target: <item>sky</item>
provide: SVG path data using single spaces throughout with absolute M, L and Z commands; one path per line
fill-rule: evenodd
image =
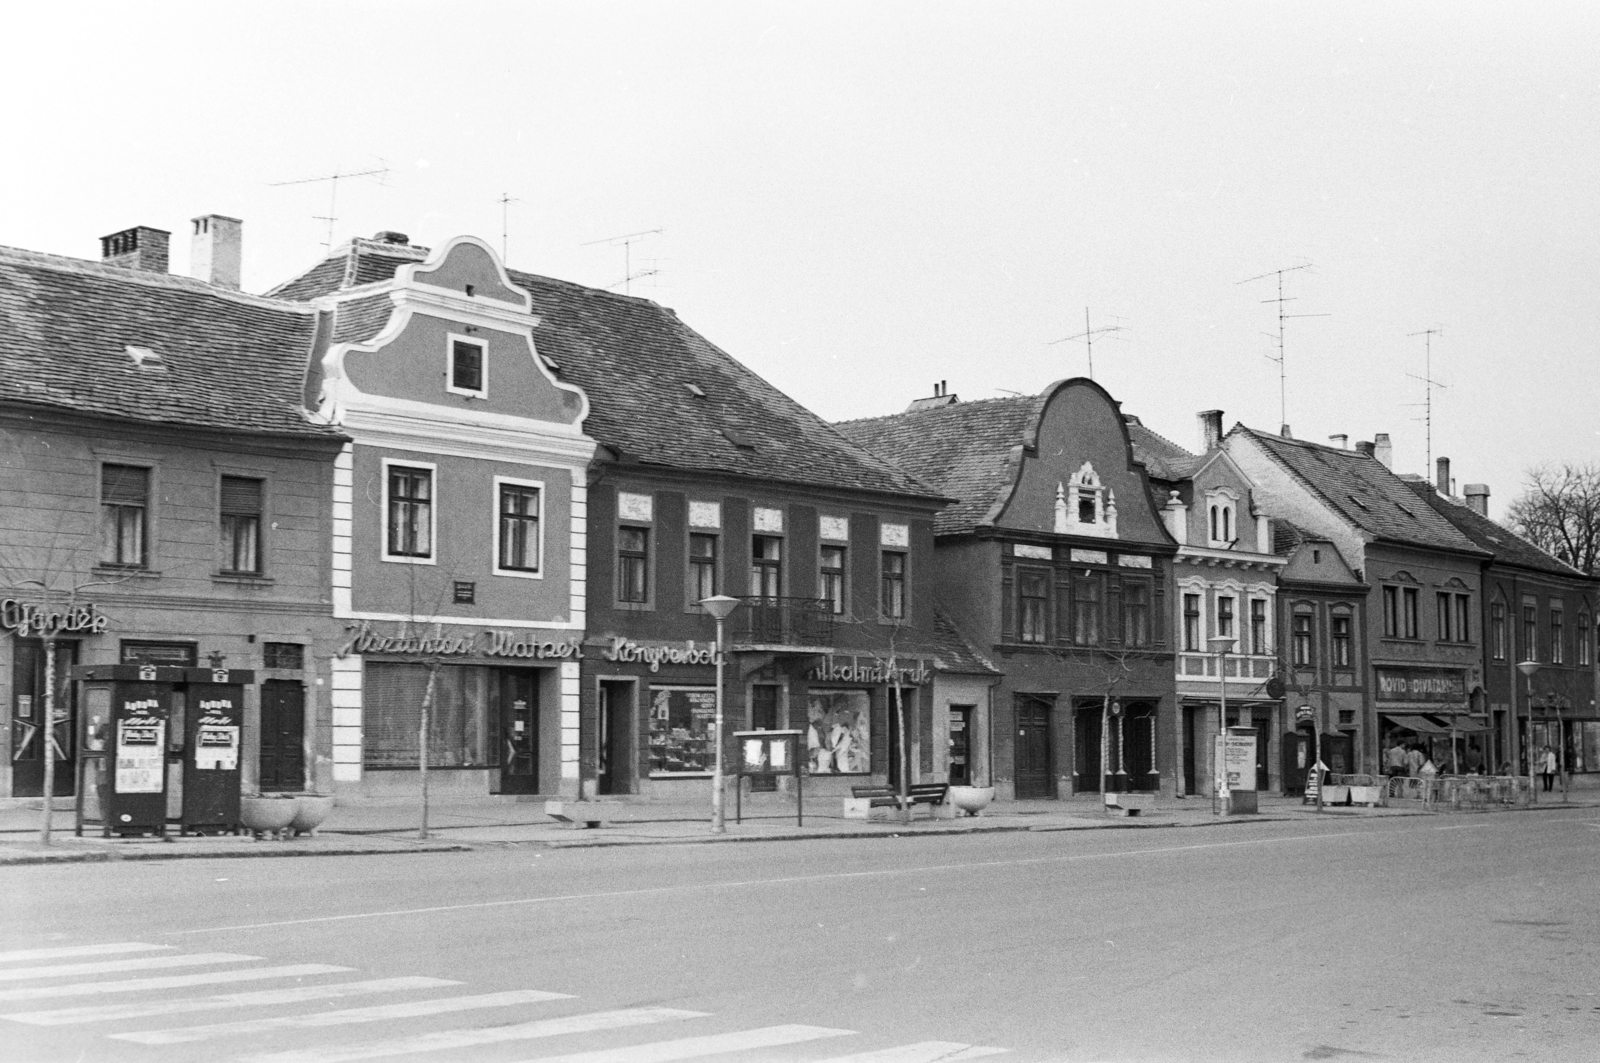
M 1433 475 L 1429 457 L 1449 456 L 1458 485 L 1487 482 L 1498 515 L 1539 463 L 1599 461 L 1600 320 L 1600 5 L 1589 3 L 826 3 L 156 3 L 34 5 L 10 16 L 0 80 L 0 244 L 97 259 L 100 236 L 139 224 L 173 231 L 173 272 L 188 272 L 188 219 L 213 212 L 244 219 L 244 288 L 259 293 L 316 262 L 332 242 L 394 229 L 429 247 L 465 232 L 505 248 L 512 267 L 655 299 L 773 384 L 830 421 L 895 413 L 942 381 L 963 400 L 1042 390 L 1056 379 L 1089 374 L 1090 349 L 1072 337 L 1094 328 L 1093 377 L 1148 426 L 1193 451 L 1199 411 L 1313 441 L 1391 434 L 1396 471 Z

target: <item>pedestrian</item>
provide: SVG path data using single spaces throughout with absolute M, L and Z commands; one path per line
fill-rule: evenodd
M 1406 756 L 1408 777 L 1419 777 L 1422 767 L 1427 760 L 1419 744 L 1412 744 Z
M 1552 792 L 1553 779 L 1558 769 L 1558 764 L 1556 754 L 1550 746 L 1546 745 L 1538 758 L 1538 766 L 1543 782 L 1543 791 L 1547 793 Z
M 1404 744 L 1396 738 L 1385 753 L 1385 762 L 1386 774 L 1390 777 L 1398 777 L 1407 775 L 1407 757 Z

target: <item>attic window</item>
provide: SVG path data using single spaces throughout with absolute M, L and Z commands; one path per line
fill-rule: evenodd
M 552 372 L 556 373 L 560 372 L 561 368 L 560 364 L 548 356 L 540 354 L 540 357 L 545 366 Z
M 685 387 L 693 397 L 704 399 L 706 394 L 698 385 L 691 383 L 685 383 Z
M 1364 511 L 1370 511 L 1368 506 L 1355 496 L 1353 495 L 1348 495 L 1349 500 L 1358 507 Z
M 1397 508 L 1401 510 L 1404 514 L 1413 519 L 1416 519 L 1415 514 L 1402 503 L 1396 502 Z
M 133 362 L 136 368 L 153 371 L 165 371 L 167 367 L 162 355 L 150 348 L 129 345 L 124 349 Z
M 725 427 L 720 430 L 722 435 L 737 448 L 749 450 L 755 450 L 755 442 L 748 436 L 738 429 Z

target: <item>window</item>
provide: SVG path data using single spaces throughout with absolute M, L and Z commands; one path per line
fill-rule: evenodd
M 1020 628 L 1020 641 L 1027 643 L 1045 643 L 1048 638 L 1047 623 L 1049 604 L 1049 575 L 1036 571 L 1022 571 L 1018 576 Z
M 1560 603 L 1552 602 L 1550 609 L 1550 662 L 1557 664 L 1564 664 L 1564 611 Z
M 144 567 L 147 563 L 147 513 L 150 469 L 141 467 L 107 464 L 102 466 L 101 499 L 101 530 L 102 548 L 100 558 L 102 564 L 125 567 Z
M 844 611 L 845 597 L 846 547 L 824 545 L 820 549 L 819 595 L 828 605 L 830 612 L 841 615 Z
M 261 528 L 263 480 L 231 476 L 222 476 L 220 483 L 220 528 L 224 573 L 259 574 L 261 570 Z
M 755 535 L 752 540 L 750 594 L 754 598 L 774 600 L 782 595 L 782 539 L 775 536 Z
M 1392 638 L 1399 637 L 1400 624 L 1399 619 L 1399 588 L 1387 585 L 1382 588 L 1383 608 L 1383 633 L 1385 637 Z
M 485 346 L 480 342 L 450 337 L 449 391 L 471 397 L 486 398 Z
M 1350 616 L 1336 614 L 1331 617 L 1332 665 L 1337 668 L 1350 668 L 1352 659 L 1352 621 Z
M 1073 642 L 1079 646 L 1098 645 L 1101 641 L 1101 580 L 1098 576 L 1078 577 L 1073 582 Z
M 492 668 L 453 665 L 438 667 L 434 679 L 434 696 L 428 712 L 428 768 L 482 767 L 492 763 L 500 748 L 498 736 L 489 734 L 495 716 L 489 712 Z M 366 768 L 415 768 L 420 764 L 419 747 L 423 694 L 429 683 L 428 666 L 420 663 L 370 662 L 365 665 L 362 695 L 363 732 L 362 755 Z
M 1123 584 L 1123 642 L 1125 647 L 1137 648 L 1150 646 L 1150 585 L 1138 582 L 1128 582 Z
M 263 668 L 275 669 L 304 670 L 304 646 L 298 643 L 266 642 L 263 647 Z
M 1055 532 L 1114 538 L 1117 536 L 1117 509 L 1113 491 L 1102 483 L 1091 463 L 1085 462 L 1066 483 L 1058 484 L 1055 507 Z
M 617 551 L 618 584 L 617 597 L 619 602 L 641 604 L 649 602 L 649 529 L 622 525 L 618 528 Z
M 1200 652 L 1200 630 L 1201 612 L 1200 605 L 1201 599 L 1199 594 L 1184 594 L 1183 599 L 1183 647 L 1186 652 Z
M 1291 630 L 1292 662 L 1296 667 L 1307 667 L 1313 664 L 1313 618 L 1310 612 L 1297 612 L 1293 615 Z
M 1417 588 L 1411 587 L 1403 587 L 1401 601 L 1402 607 L 1401 620 L 1403 637 L 1409 639 L 1417 639 L 1419 628 L 1419 592 Z
M 1209 507 L 1209 533 L 1210 545 L 1226 547 L 1231 545 L 1235 537 L 1233 533 L 1234 515 L 1234 507 L 1230 500 L 1214 496 Z
M 1576 641 L 1578 653 L 1578 665 L 1587 666 L 1591 664 L 1592 660 L 1590 637 L 1591 622 L 1589 613 L 1585 611 L 1580 611 L 1577 618 L 1577 628 Z
M 810 774 L 865 774 L 871 771 L 872 735 L 871 700 L 867 690 L 818 690 L 812 689 L 807 696 L 807 767 Z
M 1532 604 L 1523 604 L 1523 660 L 1538 661 L 1538 653 L 1537 606 Z
M 1437 603 L 1437 636 L 1439 641 L 1449 642 L 1454 640 L 1452 632 L 1452 594 L 1441 592 L 1436 595 Z
M 715 758 L 714 730 L 717 698 L 715 688 L 651 687 L 650 692 L 649 739 L 650 771 L 652 775 L 673 774 L 707 774 L 713 770 Z
M 1454 633 L 1457 641 L 1465 643 L 1471 641 L 1471 596 L 1467 594 L 1455 594 L 1454 599 L 1455 614 Z
M 882 612 L 884 617 L 894 619 L 903 619 L 906 615 L 906 554 L 895 551 L 883 551 L 881 564 L 882 592 Z
M 497 569 L 505 572 L 523 574 L 538 573 L 541 561 L 541 491 L 538 485 L 503 481 L 497 477 L 499 499 L 498 520 Z
M 1217 598 L 1217 637 L 1235 637 L 1234 623 L 1235 617 L 1235 600 L 1232 596 L 1222 595 Z
M 1250 653 L 1258 655 L 1268 654 L 1266 601 L 1262 599 L 1250 599 Z
M 386 556 L 395 559 L 431 559 L 434 521 L 433 490 L 433 468 L 391 464 L 387 468 L 387 529 Z
M 691 533 L 689 537 L 689 580 L 691 599 L 695 603 L 718 594 L 718 535 L 703 533 Z
M 1495 660 L 1504 660 L 1506 656 L 1506 604 L 1498 601 L 1491 604 L 1492 651 Z

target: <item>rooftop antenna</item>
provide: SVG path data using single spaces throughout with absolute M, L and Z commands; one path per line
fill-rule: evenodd
M 1408 334 L 1408 338 L 1422 335 L 1425 339 L 1425 370 L 1424 375 L 1406 374 L 1412 379 L 1422 382 L 1425 390 L 1424 403 L 1407 405 L 1420 405 L 1424 406 L 1424 417 L 1426 440 L 1426 457 L 1425 474 L 1431 478 L 1433 465 L 1431 445 L 1431 417 L 1432 397 L 1434 389 L 1448 386 L 1431 378 L 1431 342 L 1433 335 L 1443 335 L 1442 328 L 1435 327 Z
M 502 207 L 502 253 L 501 257 L 503 263 L 508 261 L 508 208 L 510 204 L 523 202 L 519 198 L 511 197 L 504 191 L 497 201 Z
M 1055 341 L 1050 341 L 1049 345 L 1072 341 L 1085 343 L 1087 349 L 1088 363 L 1088 375 L 1090 379 L 1094 379 L 1092 352 L 1094 338 L 1098 335 L 1115 332 L 1122 331 L 1123 327 L 1119 325 L 1102 326 L 1097 329 L 1092 327 L 1090 323 L 1090 310 L 1086 305 L 1085 310 L 1085 330 L 1081 333 Z
M 1278 364 L 1280 372 L 1280 425 L 1287 425 L 1286 397 L 1285 321 L 1292 318 L 1331 316 L 1327 313 L 1289 314 L 1285 312 L 1285 304 L 1297 298 L 1284 296 L 1284 274 L 1312 268 L 1313 263 L 1305 262 L 1298 265 L 1268 272 L 1236 283 L 1241 284 L 1250 283 L 1271 277 L 1277 277 L 1278 296 L 1260 302 L 1278 304 L 1278 329 L 1275 337 L 1277 344 L 1277 354 L 1265 356 Z M 1270 338 L 1274 338 L 1272 333 L 1263 333 Z
M 336 203 L 338 183 L 341 179 L 349 179 L 361 177 L 378 176 L 381 183 L 390 171 L 385 162 L 380 158 L 381 165 L 377 168 L 355 172 L 343 172 L 337 169 L 333 174 L 303 179 L 269 183 L 269 187 L 275 187 L 326 182 L 330 183 L 330 203 L 328 215 L 312 217 L 316 220 L 327 221 L 327 237 L 324 243 L 325 248 L 331 253 L 336 212 Z
M 625 267 L 623 280 L 605 286 L 612 289 L 619 284 L 624 285 L 624 295 L 631 294 L 631 281 L 660 273 L 657 269 L 652 268 L 633 273 L 631 266 L 631 244 L 648 235 L 665 233 L 663 227 L 586 242 L 580 246 L 592 246 L 598 244 L 607 244 L 613 246 L 620 244 L 624 247 Z

